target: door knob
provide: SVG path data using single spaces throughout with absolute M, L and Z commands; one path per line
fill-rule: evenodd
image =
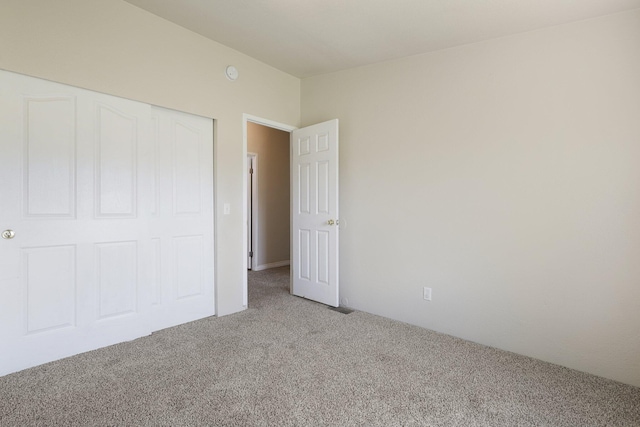
M 335 221 L 331 219 L 330 220 L 329 219 L 327 223 L 330 227 L 331 226 L 335 224 Z
M 3 239 L 11 239 L 15 236 L 15 232 L 13 230 L 9 229 L 5 230 L 1 233 Z

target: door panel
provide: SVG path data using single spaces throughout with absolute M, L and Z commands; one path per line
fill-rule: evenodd
M 76 110 L 74 97 L 24 97 L 26 115 L 24 142 L 24 167 L 25 179 L 24 212 L 27 217 L 71 218 L 75 216 L 75 154 L 76 150 L 75 121 Z
M 293 294 L 334 306 L 339 306 L 338 247 L 338 214 L 338 120 L 333 120 L 328 122 L 292 131 L 292 207 L 293 265 L 292 269 L 293 285 Z
M 97 127 L 95 131 L 96 149 L 96 216 L 100 217 L 125 218 L 132 218 L 136 216 L 137 200 L 136 193 L 138 182 L 137 169 L 137 155 L 139 126 L 137 118 L 102 104 L 97 104 Z
M 164 327 L 214 314 L 213 287 L 213 164 L 211 120 L 165 110 L 160 116 L 148 105 L 16 74 L 0 70 L 0 155 L 5 161 L 0 173 L 0 229 L 14 229 L 14 239 L 0 240 L 0 375 L 100 347 L 137 338 Z M 163 140 L 159 135 L 161 126 L 172 128 L 171 123 L 183 125 L 174 134 L 183 136 Z M 174 190 L 180 195 L 180 209 L 176 209 Z M 173 238 L 184 240 L 176 246 Z
M 201 176 L 200 163 L 202 143 L 202 138 L 198 130 L 190 127 L 182 121 L 172 120 L 173 133 L 172 144 L 174 164 L 174 211 L 176 215 L 198 215 L 201 211 Z
M 138 250 L 136 242 L 132 241 L 126 242 L 119 242 L 101 243 L 95 245 L 96 273 L 96 279 L 99 299 L 98 316 L 101 320 L 111 317 L 131 314 L 137 312 L 137 291 L 138 287 L 137 266 Z
M 72 327 L 76 325 L 76 312 L 75 308 L 76 295 L 75 246 L 71 245 L 27 248 L 22 249 L 23 268 L 26 321 L 25 334 L 32 334 L 62 328 Z
M 180 299 L 202 295 L 202 269 L 203 253 L 202 236 L 183 236 L 181 237 L 174 237 L 174 257 L 176 265 L 176 271 L 175 278 L 176 282 L 177 298 Z

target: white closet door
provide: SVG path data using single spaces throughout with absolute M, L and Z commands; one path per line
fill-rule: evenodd
M 159 236 L 151 225 L 156 215 L 163 211 L 160 182 L 182 176 L 189 160 L 178 160 L 164 166 L 156 156 L 151 106 L 127 100 L 2 71 L 0 77 L 0 154 L 4 164 L 0 171 L 0 230 L 11 230 L 16 234 L 10 239 L 0 239 L 0 375 L 82 352 L 143 336 L 163 327 L 155 321 L 153 309 L 158 300 L 163 251 L 172 251 L 174 271 L 187 272 L 177 288 L 185 298 L 201 289 L 203 293 L 213 296 L 213 256 L 204 267 L 206 249 L 212 252 L 213 230 L 213 213 L 207 230 L 185 227 L 181 222 L 166 226 L 186 231 L 177 234 L 170 249 L 165 249 Z M 206 167 L 200 167 L 202 202 L 213 200 L 211 156 Z M 193 189 L 186 189 L 188 196 L 165 201 L 179 200 L 178 211 L 193 208 Z M 190 156 L 181 151 L 175 158 L 180 159 Z M 212 298 L 206 315 L 213 314 Z M 200 247 L 204 248 L 200 257 L 194 257 Z M 194 273 L 201 266 L 203 274 Z
M 213 122 L 209 119 L 154 107 L 152 113 L 152 137 L 157 171 L 168 171 L 172 173 L 156 173 L 155 196 L 149 224 L 153 253 L 154 290 L 153 295 L 153 324 L 155 330 L 214 315 L 213 224 Z

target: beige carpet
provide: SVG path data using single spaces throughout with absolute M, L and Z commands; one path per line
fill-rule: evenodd
M 155 333 L 151 336 L 69 358 L 0 378 L 0 426 L 112 425 L 221 426 L 640 426 L 640 389 L 360 312 L 343 314 L 288 294 L 288 271 L 287 267 L 250 274 L 250 310 L 222 318 L 210 318 Z

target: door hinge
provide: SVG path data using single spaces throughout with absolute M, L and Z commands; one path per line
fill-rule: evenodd
M 251 250 L 249 253 L 249 257 L 253 257 L 253 253 Z
M 249 173 L 251 174 L 255 173 L 254 172 L 253 168 L 250 168 Z

